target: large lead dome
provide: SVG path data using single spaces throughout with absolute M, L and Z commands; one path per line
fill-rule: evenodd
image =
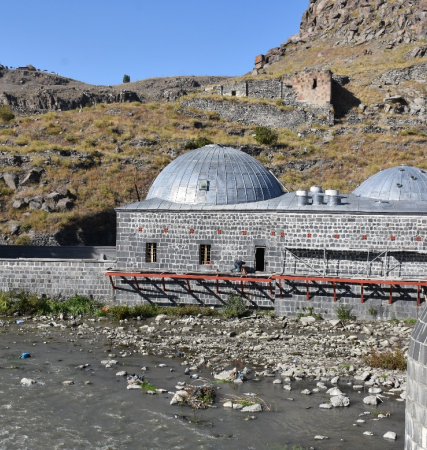
M 164 169 L 155 180 L 148 193 L 147 199 L 157 198 L 178 203 L 217 205 L 222 205 L 254 202 L 268 200 L 279 196 L 283 194 L 282 186 L 274 176 L 256 159 L 236 149 L 219 145 L 207 145 L 207 146 L 191 151 L 177 158 Z
M 353 194 L 362 197 L 366 197 L 384 201 L 427 201 L 427 172 L 421 169 L 412 166 L 402 165 L 381 171 L 369 178 L 354 190 Z

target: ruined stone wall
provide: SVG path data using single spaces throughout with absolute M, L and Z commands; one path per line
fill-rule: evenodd
M 305 108 L 300 105 L 287 107 L 290 109 L 284 109 L 265 103 L 257 103 L 241 102 L 237 100 L 233 102 L 229 100 L 219 101 L 208 98 L 199 98 L 183 101 L 184 106 L 206 111 L 214 111 L 223 118 L 233 122 L 238 122 L 247 125 L 265 126 L 272 128 L 285 128 L 294 129 L 303 124 L 308 125 L 315 124 L 331 126 L 334 124 L 334 114 L 330 107 Z
M 361 270 L 361 276 L 382 277 L 387 276 L 421 278 L 427 273 L 427 255 L 416 252 L 426 248 L 425 240 L 417 241 L 421 230 L 426 230 L 427 218 L 422 217 L 367 215 L 258 212 L 224 212 L 183 212 L 179 213 L 157 212 L 118 212 L 117 266 L 132 270 L 156 270 L 178 272 L 221 272 L 230 270 L 235 255 L 242 257 L 250 271 L 255 265 L 255 246 L 265 247 L 266 273 L 306 274 L 356 277 Z M 169 304 L 191 302 L 199 304 L 221 305 L 230 293 L 242 294 L 241 283 L 220 282 L 220 294 L 216 293 L 216 281 L 192 281 L 190 291 L 185 281 L 167 280 L 165 293 L 160 280 L 140 280 L 141 291 L 137 290 L 134 281 L 118 279 L 117 301 L 124 303 L 145 301 Z M 250 302 L 262 307 L 273 308 L 280 315 L 297 315 L 303 306 L 312 306 L 325 317 L 335 317 L 337 304 L 333 302 L 332 285 L 323 283 L 312 283 L 308 302 L 305 282 L 282 282 L 282 294 L 277 281 L 272 284 L 272 294 L 268 283 L 244 283 L 243 294 Z M 392 293 L 393 303 L 389 305 L 390 287 L 364 286 L 365 303 L 361 304 L 360 287 L 341 282 L 337 287 L 337 299 L 352 306 L 356 315 L 361 318 L 372 318 L 368 309 L 375 309 L 377 317 L 382 319 L 416 317 L 420 309 L 416 304 L 417 289 L 409 287 L 395 287 Z M 211 244 L 211 265 L 199 265 L 200 244 Z M 146 242 L 157 243 L 157 263 L 145 263 Z M 365 272 L 368 248 L 371 253 L 369 259 L 378 258 L 369 268 L 369 273 Z M 413 250 L 409 252 L 382 253 L 386 247 L 396 250 L 404 248 Z M 324 255 L 323 248 L 327 249 L 326 273 Z
M 293 74 L 283 76 L 283 84 L 288 87 L 292 87 L 296 93 L 296 101 L 320 105 L 330 104 L 332 97 L 332 72 L 328 70 L 304 70 Z
M 235 83 L 218 85 L 216 93 L 220 95 L 274 100 L 283 99 L 287 105 L 296 105 L 299 103 L 304 103 L 311 105 L 326 106 L 330 104 L 332 97 L 332 72 L 328 70 L 305 70 L 288 75 L 284 75 L 282 80 L 272 79 L 255 79 L 240 81 Z

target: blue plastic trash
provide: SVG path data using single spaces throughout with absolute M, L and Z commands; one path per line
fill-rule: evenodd
M 16 323 L 18 324 L 22 324 L 26 322 L 23 320 L 17 320 Z
M 21 359 L 30 358 L 31 356 L 31 354 L 29 353 L 25 353 L 25 352 L 20 356 L 18 357 Z

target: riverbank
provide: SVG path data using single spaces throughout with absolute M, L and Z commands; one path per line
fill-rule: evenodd
M 1 320 L 2 344 L 9 342 L 2 350 L 1 368 L 20 367 L 19 375 L 14 371 L 13 389 L 26 389 L 18 384 L 22 378 L 34 379 L 37 384 L 27 389 L 37 389 L 40 381 L 49 392 L 66 389 L 61 382 L 74 382 L 67 388 L 90 389 L 83 381 L 94 383 L 93 391 L 105 383 L 111 388 L 108 396 L 139 399 L 140 390 L 126 390 L 126 376 L 119 376 L 119 372 L 143 376 L 152 385 L 165 391 L 150 399 L 147 417 L 158 412 L 166 417 L 179 416 L 193 417 L 192 409 L 187 406 L 169 405 L 174 393 L 184 386 L 205 380 L 219 390 L 213 407 L 199 412 L 214 428 L 206 433 L 239 436 L 238 442 L 213 442 L 179 448 L 285 448 L 290 445 L 318 448 L 355 449 L 368 445 L 385 445 L 389 448 L 403 448 L 404 406 L 407 372 L 369 367 L 362 359 L 373 350 L 392 350 L 398 347 L 406 351 L 412 325 L 401 322 L 318 321 L 310 317 L 297 319 L 277 318 L 262 314 L 239 319 L 199 316 L 178 317 L 158 316 L 154 318 L 124 320 L 119 323 L 103 318 L 82 318 L 70 316 L 15 317 Z M 255 447 L 241 437 L 243 430 L 250 433 L 239 417 L 246 414 L 223 406 L 227 401 L 241 400 L 245 393 L 253 393 L 272 408 L 272 412 L 248 413 L 258 419 L 256 428 L 273 437 L 263 447 L 259 440 Z M 64 356 L 60 358 L 66 365 L 69 373 L 65 372 L 52 383 L 41 375 L 47 370 L 43 366 L 53 347 Z M 238 384 L 215 381 L 215 375 L 234 368 L 245 375 L 246 381 Z M 306 431 L 299 430 L 295 418 L 311 421 Z M 20 351 L 37 352 L 31 359 L 17 360 Z M 397 432 L 397 441 L 385 441 L 383 435 L 388 431 Z M 294 423 L 288 430 L 279 427 L 280 420 Z M 224 416 L 235 425 L 234 434 L 224 423 Z M 36 363 L 38 372 L 28 371 L 25 367 Z M 340 389 L 338 396 L 327 392 L 333 387 Z M 324 441 L 313 440 L 316 435 L 329 437 Z M 111 448 L 140 448 L 133 444 Z M 278 428 L 270 429 L 270 421 L 277 423 Z M 363 403 L 367 397 L 373 397 L 370 404 Z M 186 426 L 200 428 L 187 420 Z M 163 448 L 150 443 L 146 448 Z M 348 402 L 349 406 L 333 407 Z M 364 435 L 365 431 L 374 435 Z

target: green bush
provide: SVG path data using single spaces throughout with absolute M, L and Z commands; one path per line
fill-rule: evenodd
M 205 137 L 200 137 L 198 138 L 187 141 L 186 146 L 185 144 L 185 149 L 190 150 L 191 150 L 203 147 L 207 145 L 213 144 L 213 142 L 207 138 Z
M 255 134 L 254 138 L 257 143 L 265 145 L 273 145 L 277 143 L 278 141 L 278 134 L 273 130 L 267 127 L 256 127 L 255 130 Z
M 248 314 L 249 310 L 247 305 L 241 296 L 234 295 L 230 295 L 225 303 L 224 307 L 222 312 L 225 317 L 230 318 L 242 317 Z
M 335 309 L 337 316 L 338 319 L 347 321 L 351 320 L 355 320 L 355 316 L 351 314 L 352 310 L 351 306 L 344 304 L 340 304 L 342 305 L 338 305 Z
M 123 77 L 123 83 L 129 83 L 131 81 L 130 76 L 125 74 Z
M 412 318 L 408 318 L 403 321 L 405 324 L 409 324 L 412 325 L 416 323 L 417 321 L 417 319 Z
M 61 301 L 43 296 L 39 296 L 34 293 L 30 293 L 23 291 L 12 291 L 8 292 L 0 291 L 0 314 L 10 315 L 15 314 L 33 314 L 46 315 L 62 313 L 76 315 L 93 315 L 101 308 L 102 304 L 94 301 L 87 297 L 75 295 L 65 301 Z
M 6 105 L 0 105 L 0 119 L 3 121 L 8 122 L 14 119 L 15 117 L 10 108 L 10 106 Z
M 394 351 L 389 351 L 382 353 L 376 351 L 372 351 L 372 353 L 364 359 L 365 363 L 374 368 L 386 369 L 393 370 L 406 370 L 407 366 L 406 359 L 401 349 Z

